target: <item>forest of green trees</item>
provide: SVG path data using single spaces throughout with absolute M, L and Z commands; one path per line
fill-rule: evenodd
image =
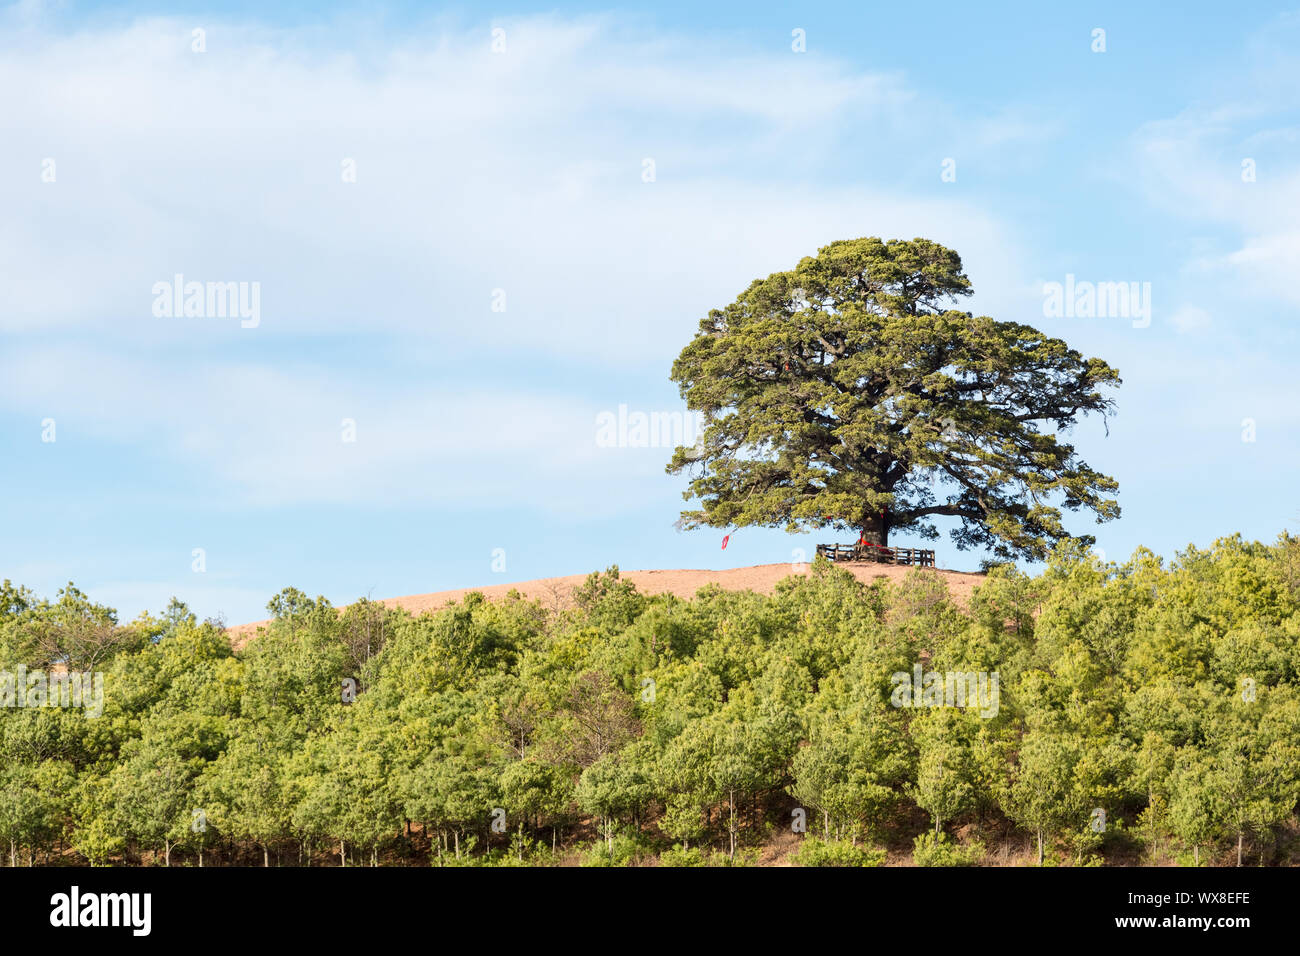
M 948 596 L 940 576 L 914 569 L 900 585 L 867 585 L 823 561 L 767 596 L 705 587 L 693 600 L 641 595 L 613 569 L 590 577 L 567 608 L 478 596 L 419 617 L 363 600 L 341 611 L 291 588 L 271 600 L 272 624 L 237 650 L 219 623 L 198 621 L 182 603 L 125 625 L 70 584 L 51 602 L 6 582 L 0 596 L 0 664 L 12 677 L 0 718 L 0 844 L 10 865 L 754 865 L 1168 864 L 1274 865 L 1300 862 L 1300 539 L 1284 536 L 1271 546 L 1230 538 L 1167 562 L 1144 550 L 1122 565 L 1103 565 L 1078 544 L 1061 545 L 1037 577 L 995 566 L 964 609 Z M 899 705 L 898 676 L 923 672 L 996 674 L 996 707 Z M 102 709 L 32 704 L 12 682 L 18 664 L 28 671 L 103 672 Z

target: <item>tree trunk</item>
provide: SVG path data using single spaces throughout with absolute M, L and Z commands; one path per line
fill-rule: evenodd
M 1244 830 L 1239 829 L 1237 845 L 1237 868 L 1242 866 Z
M 1197 867 L 1199 867 L 1199 844 L 1194 846 L 1194 860 Z
M 169 840 L 165 840 L 165 867 L 170 867 L 170 856 L 171 844 Z
M 889 516 L 883 512 L 867 519 L 862 529 L 862 539 L 867 543 L 880 548 L 888 547 L 889 523 Z
M 1038 862 L 1040 866 L 1044 863 L 1044 858 L 1043 832 L 1041 828 L 1037 828 L 1037 840 Z
M 344 840 L 340 838 L 340 858 L 342 867 L 346 867 L 346 849 Z
M 270 865 L 269 860 L 269 845 L 263 844 L 264 856 L 264 868 L 269 868 Z
M 729 858 L 734 861 L 736 838 L 735 805 L 734 789 L 729 792 L 729 809 L 730 813 L 729 822 L 729 829 L 730 843 Z

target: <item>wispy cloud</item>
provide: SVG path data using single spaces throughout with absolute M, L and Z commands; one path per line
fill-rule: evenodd
M 452 507 L 527 499 L 548 510 L 635 507 L 634 487 L 663 486 L 662 454 L 600 454 L 593 444 L 594 416 L 631 396 L 574 391 L 550 362 L 585 363 L 618 381 L 629 369 L 650 368 L 670 403 L 666 367 L 706 310 L 729 300 L 756 275 L 787 267 L 832 238 L 870 234 L 932 237 L 964 251 L 988 312 L 1025 290 L 1015 236 L 993 212 L 968 198 L 907 194 L 824 175 L 828 154 L 857 128 L 906 144 L 938 181 L 938 156 L 924 137 L 941 107 L 916 115 L 917 96 L 895 71 L 864 71 L 830 58 L 764 53 L 669 33 L 629 29 L 613 17 L 503 19 L 505 51 L 493 53 L 489 29 L 439 27 L 359 53 L 331 38 L 224 21 L 205 23 L 204 52 L 194 52 L 191 21 L 146 18 L 121 27 L 45 30 L 35 15 L 0 60 L 0 180 L 3 329 L 14 343 L 0 361 L 0 410 L 60 417 L 106 443 L 148 449 L 151 459 L 185 468 L 224 499 L 256 506 L 373 501 Z M 154 284 L 180 274 L 188 281 L 259 283 L 262 321 L 251 330 L 232 319 L 154 316 Z M 322 336 L 349 336 L 432 358 L 415 380 L 312 351 Z M 1032 133 L 1015 111 L 997 110 L 987 118 L 945 119 L 951 137 L 988 150 Z M 342 420 L 356 421 L 356 442 L 341 441 Z M 497 360 L 521 356 L 507 375 Z M 622 498 L 599 493 L 618 481 Z
M 628 36 L 603 19 L 506 21 L 506 52 L 494 55 L 484 29 L 414 38 L 371 59 L 291 45 L 273 31 L 219 23 L 208 27 L 205 53 L 192 53 L 189 22 L 150 19 L 119 30 L 42 35 L 0 59 L 0 134 L 7 142 L 0 196 L 9 213 L 0 225 L 0 249 L 9 264 L 1 291 L 9 304 L 0 321 L 9 330 L 76 325 L 146 344 L 190 335 L 185 323 L 162 324 L 149 312 L 151 284 L 179 273 L 200 281 L 261 281 L 266 338 L 345 329 L 462 340 L 504 349 L 545 350 L 622 360 L 665 357 L 702 311 L 735 294 L 758 270 L 782 268 L 836 235 L 927 233 L 972 250 L 990 289 L 1010 270 L 1011 239 L 992 213 L 967 200 L 906 196 L 849 182 L 810 184 L 849 131 L 868 127 L 896 144 L 918 139 L 931 121 L 904 108 L 914 97 L 896 74 L 860 72 L 833 60 L 710 49 L 694 38 Z M 997 116 L 990 131 L 969 133 L 1003 142 L 1021 128 Z M 918 144 L 916 161 L 939 172 L 932 146 Z M 507 292 L 507 312 L 489 311 L 494 288 Z M 58 181 L 42 183 L 40 161 L 54 161 Z M 343 161 L 355 161 L 356 183 L 343 182 Z
M 1177 116 L 1145 124 L 1135 137 L 1136 167 L 1145 197 L 1165 213 L 1193 223 L 1227 229 L 1229 238 L 1192 253 L 1186 264 L 1189 273 L 1205 275 L 1221 282 L 1230 282 L 1247 297 L 1274 298 L 1293 305 L 1300 304 L 1300 289 L 1293 279 L 1300 267 L 1300 232 L 1294 211 L 1300 208 L 1300 160 L 1295 151 L 1294 89 L 1300 84 L 1300 58 L 1293 53 L 1300 34 L 1300 17 L 1282 17 L 1257 37 L 1253 49 L 1253 67 L 1223 86 L 1224 94 L 1218 102 L 1194 104 Z

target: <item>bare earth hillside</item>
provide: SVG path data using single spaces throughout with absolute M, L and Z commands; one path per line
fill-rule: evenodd
M 809 566 L 781 563 L 724 570 L 699 570 L 689 569 L 621 571 L 621 577 L 634 583 L 638 590 L 647 594 L 671 593 L 682 598 L 690 598 L 701 588 L 712 583 L 728 590 L 750 590 L 766 594 L 772 593 L 778 581 L 795 574 L 807 574 Z M 438 609 L 449 603 L 456 603 L 473 591 L 482 592 L 488 599 L 503 598 L 512 590 L 518 590 L 525 598 L 540 600 L 546 607 L 569 607 L 572 590 L 586 579 L 586 573 L 567 576 L 444 591 L 386 599 L 382 603 L 390 607 L 400 607 L 414 614 Z M 984 574 L 937 569 L 921 572 L 936 574 L 943 578 L 957 603 L 965 606 L 974 588 L 984 580 Z M 900 581 L 910 568 L 903 566 L 877 564 L 843 565 L 861 580 L 868 583 L 880 578 L 895 582 Z M 237 647 L 269 622 L 264 621 L 229 627 L 228 632 Z

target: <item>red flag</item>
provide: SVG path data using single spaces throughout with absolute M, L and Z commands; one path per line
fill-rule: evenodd
M 729 534 L 723 537 L 721 549 L 725 550 L 727 546 L 729 539 L 730 535 Z

